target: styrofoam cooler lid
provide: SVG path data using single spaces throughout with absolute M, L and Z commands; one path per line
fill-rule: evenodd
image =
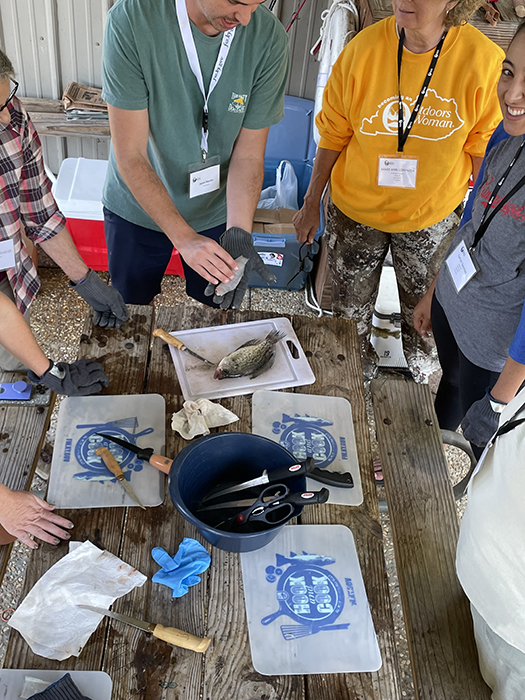
M 344 525 L 286 525 L 274 540 L 261 549 L 241 554 L 242 574 L 252 660 L 255 670 L 264 675 L 370 672 L 380 669 L 382 661 L 366 594 L 352 532 Z
M 80 158 L 66 158 L 61 165 L 57 180 L 53 187 L 53 193 L 60 209 L 66 217 L 91 220 L 103 220 L 102 193 L 108 166 L 108 160 L 103 160 Z

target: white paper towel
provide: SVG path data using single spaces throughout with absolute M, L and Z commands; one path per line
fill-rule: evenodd
M 136 587 L 144 584 L 147 577 L 109 552 L 101 550 L 87 540 L 80 545 L 73 543 L 70 552 L 41 577 L 9 620 L 9 625 L 20 632 L 35 654 L 57 660 L 63 660 L 71 656 L 78 656 L 101 620 L 101 615 L 77 607 L 81 604 L 107 608 L 118 598 L 128 593 Z

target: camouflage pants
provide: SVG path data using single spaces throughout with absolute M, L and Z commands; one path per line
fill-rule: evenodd
M 435 354 L 433 341 L 421 338 L 414 329 L 412 315 L 414 308 L 426 291 L 437 273 L 443 258 L 457 229 L 462 211 L 462 205 L 439 223 L 424 229 L 402 233 L 386 233 L 353 221 L 342 212 L 330 201 L 328 205 L 325 235 L 328 249 L 328 263 L 331 275 L 332 293 L 332 307 L 335 315 L 356 320 L 364 358 L 374 352 L 369 343 L 372 318 L 378 291 L 382 265 L 390 247 L 398 286 L 401 309 L 403 344 L 409 366 L 418 376 L 418 366 L 422 355 Z

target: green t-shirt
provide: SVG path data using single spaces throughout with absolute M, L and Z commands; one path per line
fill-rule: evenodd
M 127 110 L 148 110 L 150 125 L 149 158 L 181 215 L 198 232 L 226 222 L 226 184 L 229 163 L 235 141 L 241 128 L 262 129 L 280 121 L 284 114 L 283 106 L 289 59 L 288 40 L 284 29 L 275 16 L 262 6 L 255 10 L 247 27 L 238 25 L 221 77 L 209 99 L 208 157 L 218 156 L 220 160 L 220 189 L 211 193 L 189 199 L 189 166 L 202 161 L 200 143 L 204 99 L 188 62 L 179 27 L 174 0 L 119 0 L 108 12 L 103 51 L 103 97 L 110 105 Z M 131 222 L 151 229 L 160 230 L 135 199 L 118 173 L 115 156 L 111 148 L 108 172 L 103 194 L 103 204 L 114 213 Z M 191 24 L 206 93 L 222 40 L 222 34 L 215 37 L 206 36 Z

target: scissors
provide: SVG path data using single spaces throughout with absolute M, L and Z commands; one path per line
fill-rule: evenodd
M 248 523 L 261 523 L 273 526 L 283 523 L 290 518 L 298 506 L 316 503 L 325 503 L 329 497 L 329 490 L 325 488 L 314 492 L 298 492 L 290 493 L 290 489 L 284 484 L 277 483 L 264 488 L 256 499 L 246 499 L 215 504 L 200 508 L 198 512 L 220 509 L 241 508 L 245 509 L 231 517 L 224 520 L 215 526 L 218 527 L 225 524 L 229 527 L 235 528 Z

